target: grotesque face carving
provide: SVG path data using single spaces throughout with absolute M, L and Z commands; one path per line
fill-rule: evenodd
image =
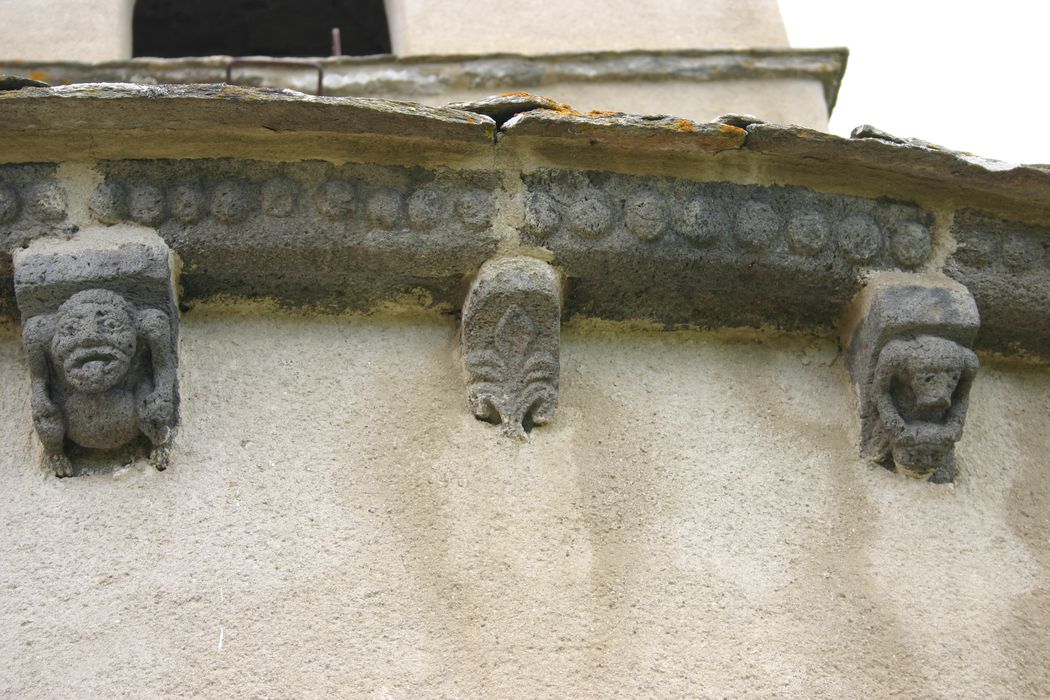
M 119 385 L 129 372 L 136 350 L 137 331 L 130 305 L 120 295 L 104 290 L 89 290 L 75 294 L 59 307 L 51 347 L 52 357 L 68 384 L 79 391 L 87 393 L 101 393 Z
M 927 478 L 939 471 L 946 472 L 953 468 L 953 444 L 961 438 L 970 386 L 979 363 L 973 352 L 950 340 L 932 336 L 920 336 L 914 339 L 889 341 L 881 352 L 876 370 L 877 411 L 882 425 L 884 444 L 884 458 L 891 458 L 898 470 L 916 477 Z

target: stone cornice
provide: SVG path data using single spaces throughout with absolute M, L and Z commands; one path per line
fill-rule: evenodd
M 870 277 L 893 271 L 951 276 L 971 289 L 983 318 L 977 348 L 1050 355 L 1050 253 L 1050 173 L 1043 167 L 998 163 L 865 129 L 850 139 L 738 117 L 702 124 L 676 118 L 577 113 L 560 104 L 534 110 L 534 97 L 501 114 L 502 127 L 490 118 L 491 102 L 468 111 L 353 98 L 307 98 L 287 91 L 221 87 L 73 86 L 59 89 L 31 88 L 0 94 L 0 233 L 3 306 L 11 312 L 10 252 L 43 235 L 74 235 L 79 228 L 132 223 L 154 228 L 182 260 L 185 301 L 216 296 L 271 297 L 290 305 L 370 311 L 405 302 L 446 311 L 461 308 L 468 280 L 492 257 L 523 254 L 550 262 L 566 281 L 564 316 L 646 321 L 666 327 L 766 326 L 827 333 L 834 328 L 843 309 Z
M 808 79 L 821 81 L 829 113 L 834 107 L 849 53 L 845 48 L 823 49 L 798 49 L 599 52 L 525 56 L 517 54 L 395 57 L 390 55 L 308 59 L 320 65 L 325 73 L 325 94 L 340 96 L 394 95 L 407 99 L 439 95 L 454 89 L 503 90 L 509 85 L 541 92 L 544 86 L 559 83 L 606 81 L 646 82 L 675 80 L 691 82 L 774 79 Z M 97 82 L 125 82 L 159 84 L 220 82 L 226 80 L 226 67 L 233 58 L 226 56 L 169 59 L 145 58 L 97 63 L 67 62 L 36 62 L 0 63 L 0 74 L 30 74 L 53 84 Z M 290 71 L 286 68 L 280 70 L 280 84 L 307 92 L 314 92 L 318 79 L 315 70 Z M 272 84 L 274 69 L 254 65 L 237 66 L 236 82 L 254 86 Z

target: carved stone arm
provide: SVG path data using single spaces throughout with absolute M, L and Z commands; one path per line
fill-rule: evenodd
M 946 423 L 957 429 L 959 434 L 961 435 L 967 412 L 970 390 L 979 366 L 979 361 L 976 355 L 972 350 L 959 346 L 960 359 L 962 372 L 953 397 L 952 404 L 946 417 Z
M 169 439 L 172 426 L 174 422 L 174 396 L 177 366 L 177 362 L 171 339 L 171 328 L 169 319 L 165 313 L 155 309 L 148 309 L 138 313 L 138 324 L 140 336 L 147 344 L 150 350 L 152 377 L 144 377 L 143 381 L 152 381 L 152 389 L 142 399 L 140 410 L 143 431 L 155 445 L 163 444 Z
M 875 395 L 878 412 L 883 424 L 888 431 L 894 434 L 900 434 L 904 429 L 906 424 L 894 402 L 891 390 L 893 381 L 904 367 L 906 360 L 906 353 L 897 342 L 892 341 L 885 346 L 880 354 L 873 377 L 871 390 Z
M 54 454 L 61 454 L 64 448 L 65 428 L 65 419 L 61 410 L 51 397 L 51 374 L 47 349 L 53 334 L 54 318 L 50 315 L 42 315 L 30 319 L 23 328 L 23 339 L 27 355 L 31 380 L 31 405 L 34 424 L 43 445 L 48 452 Z

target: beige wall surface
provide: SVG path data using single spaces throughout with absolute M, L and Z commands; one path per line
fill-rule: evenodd
M 538 89 L 527 90 L 569 105 L 577 111 L 616 111 L 641 115 L 664 114 L 705 122 L 727 114 L 750 114 L 772 123 L 798 125 L 826 131 L 829 117 L 822 85 L 818 80 L 788 79 L 764 79 L 704 82 L 668 81 L 651 82 L 601 81 L 552 84 Z M 402 99 L 438 106 L 481 99 L 490 96 L 492 90 L 482 90 L 448 92 L 434 97 L 406 96 Z
M 658 0 L 650 3 L 633 0 L 562 0 L 554 4 L 543 0 L 520 0 L 512 3 L 483 0 L 465 3 L 460 0 L 385 0 L 393 50 L 398 55 L 509 53 L 537 54 L 576 51 L 609 50 L 787 47 L 787 34 L 775 0 Z
M 1050 372 L 987 361 L 974 386 L 955 486 L 909 481 L 858 461 L 850 390 L 835 345 L 822 340 L 758 334 L 636 333 L 568 324 L 563 335 L 560 413 L 522 445 L 470 416 L 455 356 L 456 331 L 453 319 L 312 317 L 258 308 L 201 305 L 182 319 L 183 425 L 167 472 L 135 462 L 112 473 L 58 480 L 43 470 L 29 414 L 28 372 L 16 324 L 0 326 L 0 469 L 4 483 L 0 514 L 0 695 L 24 697 L 155 696 L 554 697 L 580 696 L 1040 697 L 1050 689 L 1050 482 L 1046 478 Z
M 788 46 L 786 32 L 775 0 L 706 0 L 661 0 L 642 4 L 628 0 L 564 0 L 555 6 L 540 0 L 522 0 L 513 4 L 483 0 L 465 4 L 456 0 L 385 0 L 393 52 L 398 55 L 512 53 L 535 54 L 599 50 L 737 48 Z M 133 0 L 4 0 L 0 7 L 0 59 L 104 61 L 131 57 Z
M 5 60 L 15 59 L 44 61 L 50 60 L 105 61 L 131 58 L 132 52 L 131 22 L 134 0 L 4 0 L 0 4 L 0 56 Z

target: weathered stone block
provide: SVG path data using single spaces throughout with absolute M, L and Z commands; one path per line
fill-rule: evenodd
M 922 269 L 930 262 L 932 213 L 912 203 L 815 192 L 798 187 L 746 185 L 724 182 L 697 182 L 678 178 L 635 176 L 609 172 L 542 169 L 522 175 L 526 188 L 522 242 L 553 251 L 553 261 L 572 282 L 573 294 L 566 302 L 566 314 L 617 319 L 647 319 L 666 324 L 709 327 L 770 325 L 791 330 L 829 329 L 871 271 Z
M 552 419 L 558 400 L 561 295 L 559 274 L 547 263 L 528 257 L 494 259 L 485 263 L 471 287 L 463 308 L 462 335 L 465 370 L 467 375 L 469 404 L 477 419 L 500 424 L 507 435 L 523 440 L 533 425 L 542 425 Z
M 857 299 L 850 314 L 851 326 L 847 328 L 847 363 L 858 393 L 861 427 L 861 454 L 886 467 L 908 475 L 937 482 L 951 481 L 955 475 L 954 445 L 962 436 L 970 389 L 979 364 L 976 355 L 970 350 L 980 325 L 976 302 L 966 289 L 949 281 L 933 280 L 912 281 L 895 275 L 892 279 L 875 280 Z
M 133 222 L 149 223 L 185 263 L 182 279 L 187 300 L 219 296 L 270 297 L 288 305 L 369 310 L 390 300 L 409 297 L 452 309 L 462 300 L 461 280 L 495 253 L 498 239 L 493 226 L 498 178 L 493 172 L 471 172 L 356 164 L 334 165 L 315 161 L 290 164 L 232 160 L 157 161 L 107 161 L 97 166 L 104 179 L 92 195 L 91 212 L 100 223 Z
M 67 195 L 55 177 L 56 166 L 52 164 L 18 164 L 0 166 L 0 250 L 10 250 L 38 236 L 70 231 L 72 227 L 66 219 Z
M 945 273 L 966 286 L 973 293 L 984 320 L 978 341 L 979 346 L 1006 353 L 1021 352 L 1045 356 L 1050 355 L 1050 316 L 1046 312 L 1050 302 L 1050 228 L 1027 225 L 1004 220 L 972 210 L 962 210 L 955 215 L 951 232 L 957 243 L 956 249 L 945 264 Z
M 171 252 L 159 237 L 148 229 L 121 227 L 104 230 L 84 230 L 74 239 L 40 238 L 13 256 L 16 295 L 23 322 L 23 337 L 31 372 L 32 412 L 36 431 L 59 476 L 72 476 L 74 469 L 72 458 L 90 451 L 115 451 L 147 439 L 155 466 L 163 470 L 178 415 L 177 357 L 178 327 Z

